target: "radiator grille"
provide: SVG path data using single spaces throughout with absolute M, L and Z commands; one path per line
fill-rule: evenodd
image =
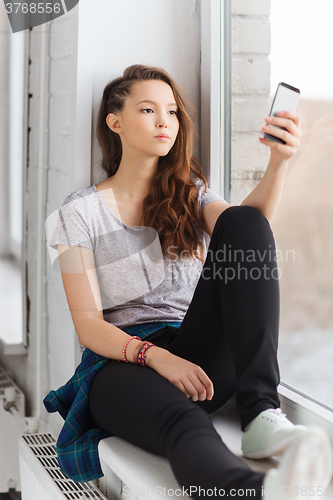
M 106 500 L 106 498 L 95 485 L 93 482 L 78 483 L 67 477 L 60 468 L 57 457 L 56 448 L 56 442 L 51 434 L 33 434 L 29 435 L 22 435 L 21 437 L 24 442 L 30 449 L 33 455 L 40 465 L 48 474 L 50 478 L 57 486 L 61 492 L 64 498 L 69 500 L 73 499 L 88 500 Z M 31 471 L 36 477 L 38 479 L 36 471 Z
M 32 434 L 28 435 L 23 435 L 22 437 L 25 442 L 30 446 L 34 446 L 48 444 L 55 444 L 55 440 L 51 434 Z

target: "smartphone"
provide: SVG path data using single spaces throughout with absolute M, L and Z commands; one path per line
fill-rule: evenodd
M 277 113 L 281 111 L 296 111 L 298 104 L 300 96 L 300 90 L 292 86 L 282 82 L 281 81 L 278 85 L 271 108 L 269 116 L 277 116 Z M 278 142 L 282 144 L 286 144 L 286 142 L 281 139 L 266 133 L 264 133 L 265 139 L 270 140 L 274 142 Z M 282 129 L 287 130 L 283 127 L 277 127 Z M 268 126 L 274 126 L 278 126 L 269 124 Z

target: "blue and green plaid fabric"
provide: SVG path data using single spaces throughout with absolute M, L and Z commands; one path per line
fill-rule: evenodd
M 100 440 L 113 435 L 95 427 L 89 418 L 88 403 L 88 395 L 90 386 L 95 375 L 109 359 L 99 355 L 86 348 L 83 353 L 81 362 L 76 369 L 74 375 L 66 384 L 55 391 L 50 391 L 43 401 L 46 409 L 49 413 L 59 412 L 65 421 L 56 443 L 59 465 L 63 472 L 70 478 L 78 482 L 83 482 L 93 480 L 103 476 L 98 453 L 98 444 Z M 126 333 L 144 338 L 156 331 L 167 326 L 179 327 L 182 322 L 170 322 L 168 323 L 151 323 L 122 328 Z
M 135 325 L 125 328 L 121 328 L 122 330 L 131 335 L 138 336 L 142 339 L 143 339 L 149 335 L 150 335 L 156 331 L 165 327 L 169 325 L 174 327 L 176 328 L 180 327 L 181 323 L 182 322 L 163 322 L 161 323 L 149 323 L 145 324 Z

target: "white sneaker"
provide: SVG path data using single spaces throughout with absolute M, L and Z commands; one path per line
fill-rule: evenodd
M 260 459 L 282 454 L 295 438 L 298 435 L 308 430 L 307 426 L 301 425 L 295 425 L 287 419 L 285 414 L 283 414 L 280 407 L 275 409 L 268 409 L 263 411 L 253 420 L 250 428 L 246 431 L 242 432 L 242 443 L 241 448 L 244 456 L 253 459 Z
M 295 497 L 316 500 L 323 496 L 327 487 L 330 483 L 332 475 L 333 461 L 333 457 L 332 446 L 329 437 L 323 429 L 317 426 L 310 426 L 307 431 L 297 436 L 296 437 L 282 458 L 277 469 L 270 469 L 266 474 L 263 481 L 262 498 L 269 500 L 289 500 Z

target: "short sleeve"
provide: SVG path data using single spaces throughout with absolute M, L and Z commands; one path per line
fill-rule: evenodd
M 89 206 L 84 196 L 81 196 L 74 192 L 67 197 L 57 212 L 57 216 L 53 216 L 52 222 L 56 226 L 52 228 L 48 227 L 48 233 L 52 235 L 48 243 L 50 247 L 57 250 L 57 245 L 81 246 L 93 250 L 93 245 L 91 232 L 89 228 L 90 227 L 89 218 Z
M 203 182 L 200 178 L 196 178 L 194 181 L 198 187 L 198 199 L 202 210 L 210 203 L 214 201 L 225 201 L 223 197 L 216 193 L 211 189 L 208 186 L 206 192 L 205 191 L 205 186 Z

